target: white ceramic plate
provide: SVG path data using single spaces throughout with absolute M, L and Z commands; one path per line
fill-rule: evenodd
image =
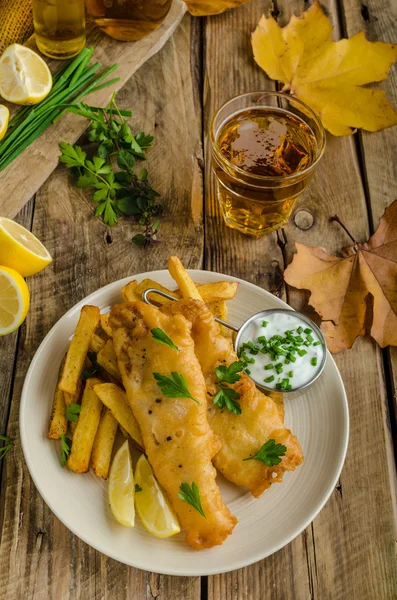
M 31 475 L 42 497 L 59 519 L 74 533 L 97 550 L 119 561 L 138 568 L 165 574 L 191 576 L 215 574 L 244 567 L 272 554 L 295 538 L 316 516 L 331 494 L 341 472 L 347 448 L 349 424 L 347 400 L 340 374 L 330 354 L 323 375 L 303 396 L 285 403 L 285 420 L 287 425 L 299 439 L 306 461 L 294 472 L 285 474 L 283 483 L 272 486 L 260 499 L 254 499 L 249 492 L 218 477 L 224 499 L 239 521 L 233 533 L 222 546 L 197 552 L 185 544 L 183 533 L 165 540 L 159 540 L 145 531 L 138 521 L 134 529 L 124 528 L 114 520 L 108 507 L 106 483 L 91 473 L 77 475 L 60 466 L 60 444 L 46 438 L 47 429 L 58 368 L 77 323 L 81 307 L 85 304 L 96 304 L 104 311 L 121 300 L 121 288 L 132 278 L 126 278 L 100 289 L 77 304 L 60 319 L 41 344 L 31 364 L 24 383 L 20 412 L 20 428 L 23 451 Z M 189 271 L 195 282 L 203 283 L 221 280 L 240 281 L 236 298 L 229 302 L 229 321 L 238 326 L 252 314 L 267 308 L 286 307 L 285 303 L 258 287 L 232 277 L 204 271 Z M 137 281 L 149 277 L 170 288 L 175 288 L 175 284 L 167 271 L 157 271 L 136 276 Z

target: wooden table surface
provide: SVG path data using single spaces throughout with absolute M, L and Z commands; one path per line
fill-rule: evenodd
M 282 272 L 291 259 L 295 240 L 311 245 L 323 245 L 332 253 L 349 242 L 341 228 L 328 220 L 336 212 L 360 242 L 375 230 L 385 209 L 397 196 L 397 127 L 377 133 L 362 133 L 338 139 L 328 135 L 326 154 L 309 188 L 297 203 L 292 219 L 282 232 L 254 240 L 226 228 L 221 220 L 210 166 L 207 134 L 209 119 L 220 103 L 238 92 L 276 87 L 253 62 L 249 38 L 262 13 L 269 14 L 272 7 L 270 0 L 254 0 L 247 5 L 216 17 L 195 19 L 188 16 L 162 51 L 145 64 L 118 94 L 122 107 L 133 109 L 137 124 L 155 133 L 155 143 L 147 161 L 153 184 L 162 194 L 166 208 L 161 228 L 161 243 L 145 251 L 129 242 L 139 227 L 126 220 L 110 231 L 96 218 L 88 195 L 70 185 L 70 174 L 60 166 L 16 218 L 42 240 L 54 258 L 52 265 L 28 281 L 32 299 L 29 315 L 19 331 L 0 340 L 0 432 L 12 437 L 15 445 L 1 466 L 0 525 L 0 597 L 9 600 L 123 599 L 144 600 L 388 600 L 397 597 L 396 544 L 396 487 L 393 436 L 396 432 L 395 388 L 397 381 L 397 349 L 380 350 L 370 338 L 359 338 L 352 349 L 335 356 L 348 393 L 351 422 L 349 450 L 339 483 L 323 510 L 303 533 L 275 555 L 239 571 L 205 578 L 169 577 L 136 570 L 107 558 L 75 537 L 55 517 L 39 495 L 27 471 L 19 442 L 18 419 L 20 396 L 25 374 L 37 347 L 51 327 L 73 304 L 103 285 L 129 275 L 166 267 L 166 257 L 176 253 L 188 268 L 203 268 L 235 275 L 271 291 L 277 291 L 295 308 L 306 308 L 307 294 L 283 287 Z M 396 3 L 392 0 L 327 0 L 324 4 L 334 24 L 336 36 L 350 36 L 363 29 L 370 40 L 396 41 Z M 304 0 L 276 0 L 272 12 L 282 25 L 309 6 Z M 397 105 L 396 68 L 385 85 L 389 98 Z

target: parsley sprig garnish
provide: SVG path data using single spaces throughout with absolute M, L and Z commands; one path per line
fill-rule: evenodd
M 154 341 L 161 344 L 168 346 L 173 349 L 177 351 L 179 351 L 178 347 L 177 347 L 168 335 L 160 328 L 153 328 L 151 331 Z
M 71 403 L 70 405 L 66 406 L 65 411 L 65 416 L 68 421 L 73 422 L 77 422 L 78 420 L 78 416 L 81 410 L 81 406 L 80 405 L 75 403 Z
M 105 224 L 112 226 L 118 222 L 118 217 L 122 215 L 133 216 L 144 228 L 143 232 L 134 236 L 132 240 L 136 245 L 146 246 L 154 241 L 159 225 L 158 217 L 161 213 L 161 206 L 155 201 L 159 194 L 149 185 L 146 168 L 135 173 L 136 162 L 145 159 L 145 151 L 151 147 L 153 137 L 142 132 L 135 136 L 122 115 L 115 101 L 114 93 L 109 104 L 105 109 L 92 108 L 84 103 L 77 103 L 67 110 L 91 120 L 91 124 L 88 130 L 89 141 L 97 144 L 94 156 L 89 157 L 80 146 L 61 142 L 60 147 L 61 153 L 60 160 L 69 168 L 75 169 L 77 174 L 76 185 L 84 189 L 91 188 L 93 192 L 92 198 L 97 204 L 95 215 L 103 218 Z
M 228 366 L 224 365 L 218 366 L 215 371 L 218 378 L 218 383 L 223 382 L 232 384 L 235 383 L 241 379 L 241 375 L 238 374 L 244 369 L 245 365 L 243 361 L 235 361 Z
M 101 367 L 97 362 L 97 354 L 92 351 L 88 351 L 87 355 L 91 363 L 91 366 L 86 370 L 82 372 L 81 377 L 82 380 L 85 381 L 90 378 L 98 376 L 101 372 Z
M 142 491 L 142 487 L 139 486 L 139 484 L 135 483 L 135 493 L 138 493 Z
M 178 497 L 192 506 L 196 510 L 205 518 L 207 518 L 203 510 L 198 486 L 194 481 L 190 487 L 188 483 L 182 483 L 180 486 L 180 493 L 178 493 Z
M 61 437 L 61 461 L 62 467 L 64 467 L 67 461 L 70 451 L 72 444 L 72 440 L 69 438 L 64 434 L 62 434 Z
M 240 404 L 236 401 L 240 399 L 240 394 L 233 389 L 223 384 L 232 384 L 238 382 L 241 378 L 240 372 L 245 368 L 245 363 L 241 361 L 235 361 L 228 366 L 224 365 L 218 366 L 215 371 L 218 378 L 217 384 L 219 385 L 220 389 L 213 399 L 213 403 L 221 409 L 227 408 L 231 412 L 235 414 L 241 414 L 242 410 Z
M 244 461 L 253 460 L 253 459 L 258 460 L 262 462 L 266 465 L 270 467 L 277 465 L 281 462 L 281 457 L 284 456 L 287 450 L 286 446 L 279 443 L 276 444 L 275 439 L 270 439 L 264 444 L 262 446 L 256 454 L 250 457 L 243 459 Z
M 157 384 L 164 395 L 169 398 L 188 398 L 194 401 L 196 404 L 201 405 L 191 394 L 188 389 L 186 381 L 183 375 L 176 372 L 171 372 L 171 377 L 166 376 L 159 373 L 152 373 L 157 382 Z
M 8 453 L 13 445 L 11 438 L 10 438 L 6 436 L 0 435 L 0 441 L 4 441 L 4 445 L 0 448 L 0 460 L 2 460 Z
M 240 399 L 240 394 L 231 388 L 221 387 L 217 394 L 213 397 L 213 403 L 221 409 L 227 408 L 231 412 L 235 414 L 241 414 L 242 410 L 240 404 L 236 401 Z

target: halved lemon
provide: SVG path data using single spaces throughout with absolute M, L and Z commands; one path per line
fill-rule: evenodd
M 9 111 L 7 107 L 3 105 L 0 105 L 0 140 L 4 137 L 6 133 L 8 128 L 9 116 Z
M 6 100 L 20 105 L 35 104 L 41 101 L 47 96 L 51 89 L 52 85 L 52 77 L 49 69 L 46 63 L 37 53 L 30 49 L 19 44 L 11 44 L 4 52 L 0 58 L 0 95 Z
M 24 277 L 32 275 L 42 270 L 52 261 L 52 257 L 42 243 L 28 230 L 14 221 L 4 217 L 0 217 L 0 264 L 14 269 Z
M 18 328 L 24 320 L 28 311 L 30 300 L 30 296 L 27 284 L 19 273 L 14 270 L 0 265 L 0 337 L 12 332 Z
M 134 503 L 135 485 L 131 457 L 127 439 L 117 452 L 114 458 L 110 469 L 108 486 L 109 484 L 109 502 L 112 513 L 118 522 L 125 527 L 134 527 L 135 521 L 135 508 Z
M 137 512 L 143 525 L 150 533 L 159 538 L 164 538 L 172 536 L 180 532 L 180 526 L 176 515 L 168 499 L 160 486 L 156 480 L 151 466 L 143 453 L 138 460 L 135 471 L 135 481 L 142 490 L 135 493 L 135 504 Z

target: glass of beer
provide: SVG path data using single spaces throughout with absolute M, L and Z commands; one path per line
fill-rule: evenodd
M 213 169 L 217 179 L 217 194 L 226 225 L 251 236 L 258 237 L 278 229 L 287 223 L 297 198 L 306 188 L 323 154 L 325 146 L 325 132 L 320 119 L 308 106 L 296 98 L 277 92 L 251 92 L 234 97 L 221 106 L 212 119 L 210 130 Z
M 85 9 L 84 0 L 33 0 L 33 16 L 36 39 L 37 46 L 42 53 L 49 57 L 57 59 L 68 59 L 75 56 L 84 48 L 86 39 L 85 34 Z

